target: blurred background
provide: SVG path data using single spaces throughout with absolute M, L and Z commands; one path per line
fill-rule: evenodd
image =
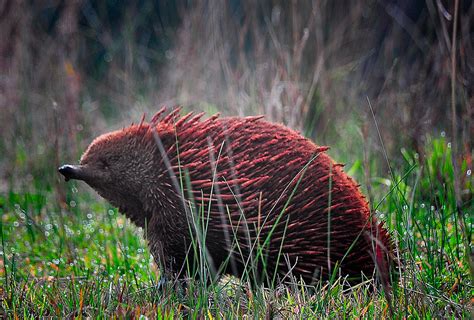
M 0 9 L 0 191 L 34 188 L 52 188 L 60 181 L 55 169 L 61 162 L 76 162 L 91 139 L 99 134 L 139 121 L 144 112 L 150 117 L 163 105 L 183 105 L 186 110 L 200 110 L 212 114 L 218 112 L 226 116 L 263 114 L 271 121 L 280 122 L 300 131 L 318 144 L 332 146 L 331 155 L 341 162 L 345 162 L 356 176 L 368 171 L 388 175 L 381 140 L 394 166 L 405 161 L 402 150 L 408 149 L 421 158 L 428 140 L 441 135 L 458 146 L 455 156 L 472 168 L 474 63 L 473 46 L 474 7 L 471 1 L 460 0 L 455 33 L 455 1 L 432 0 L 300 1 L 277 0 L 177 1 L 1 0 Z M 451 112 L 454 101 L 455 119 Z M 375 124 L 379 125 L 380 139 Z

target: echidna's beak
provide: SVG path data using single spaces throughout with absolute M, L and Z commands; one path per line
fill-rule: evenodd
M 60 173 L 65 177 L 65 181 L 67 181 L 71 179 L 77 179 L 82 180 L 83 172 L 82 167 L 79 165 L 62 165 L 62 166 L 58 168 L 59 173 Z

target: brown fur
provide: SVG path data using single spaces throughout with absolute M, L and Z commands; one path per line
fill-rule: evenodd
M 193 262 L 194 256 L 191 239 L 202 233 L 194 221 L 205 221 L 205 243 L 198 243 L 209 252 L 208 258 L 215 270 L 241 276 L 250 265 L 257 267 L 253 276 L 272 279 L 276 271 L 281 277 L 289 272 L 309 282 L 321 278 L 327 279 L 338 263 L 341 274 L 360 279 L 361 272 L 370 277 L 377 265 L 383 279 L 387 281 L 390 257 L 390 241 L 387 232 L 371 217 L 366 201 L 351 178 L 344 173 L 341 166 L 333 162 L 325 152 L 328 148 L 317 146 L 296 132 L 281 125 L 269 123 L 258 118 L 223 118 L 213 117 L 202 121 L 200 115 L 194 117 L 190 114 L 182 117 L 175 111 L 166 115 L 162 110 L 148 123 L 141 123 L 122 130 L 102 135 L 93 141 L 82 157 L 80 166 L 73 166 L 70 178 L 82 179 L 139 226 L 146 227 L 147 236 L 152 253 L 170 275 L 180 273 L 187 257 Z

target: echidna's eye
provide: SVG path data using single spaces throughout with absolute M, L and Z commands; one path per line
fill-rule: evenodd
M 100 159 L 100 163 L 102 168 L 104 169 L 108 169 L 109 167 L 109 162 L 108 164 L 107 160 L 103 159 Z

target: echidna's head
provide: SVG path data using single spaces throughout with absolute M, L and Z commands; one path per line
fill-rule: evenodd
M 151 138 L 147 128 L 133 126 L 126 129 L 105 134 L 95 139 L 89 146 L 81 158 L 79 165 L 64 165 L 59 168 L 59 172 L 64 176 L 66 181 L 73 179 L 82 180 L 97 191 L 100 195 L 132 219 L 136 224 L 140 225 L 144 222 L 145 214 L 143 206 L 144 195 L 154 180 L 153 171 L 153 161 L 155 149 L 149 138 Z

